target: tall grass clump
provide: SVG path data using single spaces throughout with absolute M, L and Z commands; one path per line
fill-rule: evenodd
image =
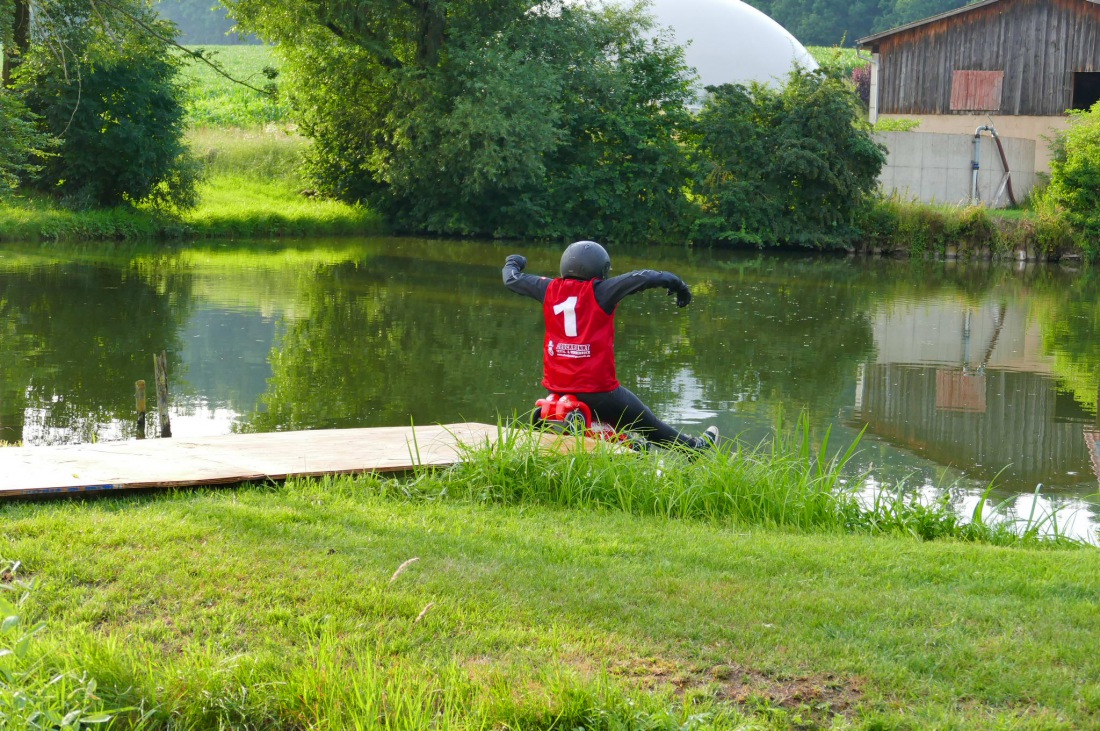
M 949 539 L 1003 545 L 1077 546 L 1082 544 L 1062 534 L 1053 516 L 1030 516 L 1025 519 L 1006 519 L 1006 503 L 990 506 L 987 495 L 972 516 L 961 515 L 952 508 L 949 490 L 942 498 L 927 501 L 903 484 L 875 491 L 868 500 L 865 474 L 857 474 L 851 467 L 862 433 L 848 448 L 830 453 L 829 432 L 816 444 L 805 413 L 789 429 L 779 422 L 772 437 L 754 446 L 727 440 L 714 451 L 696 453 L 680 450 L 638 453 L 603 442 L 578 443 L 549 432 L 501 427 L 496 443 L 467 450 L 462 462 L 445 472 L 421 472 L 415 479 L 383 489 L 415 499 L 451 498 L 507 505 L 538 504 L 574 509 L 610 510 L 677 520 L 701 520 L 764 528 L 800 531 L 908 535 L 925 540 Z
M 129 686 L 148 711 L 130 714 L 154 729 L 307 729 L 340 731 L 346 729 L 383 729 L 387 731 L 457 730 L 489 728 L 484 691 L 454 664 L 437 667 L 402 658 L 380 657 L 376 649 L 363 642 L 353 641 L 329 627 L 322 631 L 293 663 L 272 653 L 249 654 L 227 661 L 213 650 L 200 650 L 174 661 L 176 673 L 167 674 L 150 659 L 156 652 L 146 645 L 134 653 L 124 648 L 111 649 L 117 675 L 111 679 L 116 686 Z
M 928 500 L 922 498 L 903 483 L 875 491 L 872 496 L 849 514 L 849 528 L 856 532 L 909 535 L 926 541 L 947 539 L 1001 546 L 1023 546 L 1037 548 L 1078 548 L 1089 544 L 1085 541 L 1070 537 L 1059 523 L 1057 511 L 1038 513 L 1035 500 L 1028 516 L 1013 516 L 1010 505 L 1014 497 L 995 504 L 989 501 L 995 484 L 987 486 L 976 506 L 969 516 L 952 509 L 952 491 L 944 491 L 936 498 Z M 1040 491 L 1040 485 L 1034 493 L 1037 498 Z
M 502 429 L 498 442 L 469 452 L 458 466 L 439 475 L 425 474 L 414 484 L 418 494 L 438 493 L 503 504 L 533 503 L 563 507 L 617 510 L 638 515 L 653 515 L 673 519 L 696 519 L 724 521 L 747 525 L 815 530 L 841 529 L 853 495 L 844 486 L 844 471 L 856 447 L 828 458 L 814 457 L 808 418 L 803 414 L 792 434 L 778 428 L 774 438 L 753 448 L 727 441 L 716 450 L 694 454 L 677 450 L 636 454 L 601 442 L 588 449 L 581 442 L 558 442 L 558 448 L 549 447 L 557 437 L 548 433 Z M 827 454 L 828 435 L 818 454 Z

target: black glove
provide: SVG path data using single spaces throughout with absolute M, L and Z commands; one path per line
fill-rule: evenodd
M 681 308 L 686 307 L 692 300 L 692 295 L 687 285 L 681 280 L 677 280 L 674 284 L 669 287 L 667 291 L 669 296 L 676 295 L 676 305 Z
M 524 256 L 516 254 L 507 256 L 506 261 L 506 265 L 514 265 L 519 271 L 523 271 L 527 264 L 527 260 Z

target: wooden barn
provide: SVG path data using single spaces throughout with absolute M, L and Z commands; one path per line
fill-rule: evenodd
M 872 55 L 871 122 L 884 118 L 919 119 L 921 132 L 973 134 L 976 128 L 992 122 L 1000 136 L 1036 140 L 1036 170 L 1046 170 L 1049 162 L 1048 137 L 1053 130 L 1066 128 L 1068 109 L 1087 109 L 1100 100 L 1100 0 L 982 0 L 967 6 L 858 40 L 859 47 Z

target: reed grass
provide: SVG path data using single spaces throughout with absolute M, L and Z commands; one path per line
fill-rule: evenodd
M 923 501 L 903 483 L 876 491 L 869 502 L 862 497 L 866 476 L 852 472 L 850 465 L 859 448 L 859 437 L 847 448 L 830 453 L 830 433 L 815 441 L 807 415 L 802 413 L 790 429 L 779 422 L 772 438 L 753 446 L 726 439 L 715 450 L 699 453 L 683 450 L 635 453 L 605 442 L 597 442 L 592 449 L 577 441 L 564 451 L 545 448 L 549 432 L 500 426 L 494 444 L 467 449 L 460 464 L 444 472 L 422 472 L 413 480 L 393 489 L 408 497 L 427 499 L 447 498 L 510 505 L 534 504 L 574 509 L 610 510 L 674 520 L 700 520 L 771 529 L 819 532 L 911 535 L 924 540 L 951 539 L 1003 545 L 1079 546 L 1081 542 L 1062 533 L 1054 516 L 1033 514 L 1023 519 L 1006 519 L 1006 502 L 983 511 L 984 500 L 972 516 L 959 515 L 950 505 L 950 490 L 932 502 Z

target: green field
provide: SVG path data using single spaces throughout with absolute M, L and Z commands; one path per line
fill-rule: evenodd
M 843 69 L 846 75 L 850 75 L 851 71 L 856 67 L 868 65 L 869 61 L 859 58 L 855 49 L 836 46 L 813 46 L 806 49 L 820 65 L 828 64 L 836 65 Z
M 280 60 L 271 47 L 258 45 L 227 45 L 223 46 L 199 46 L 194 48 L 219 66 L 232 78 L 249 86 L 244 86 L 217 72 L 210 65 L 194 59 L 184 60 L 182 80 L 188 93 L 188 106 L 189 122 L 193 127 L 229 127 L 246 128 L 261 127 L 271 124 L 288 124 L 291 120 L 287 104 L 278 97 L 279 77 L 271 79 L 264 73 L 265 69 L 279 70 Z M 276 94 L 272 96 L 248 87 L 265 90 L 274 83 Z

